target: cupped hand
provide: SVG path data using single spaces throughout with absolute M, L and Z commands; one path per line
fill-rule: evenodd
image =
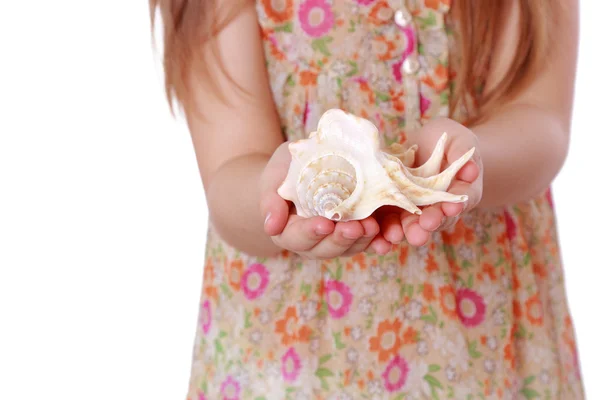
M 416 166 L 422 165 L 429 157 L 443 132 L 448 134 L 442 170 L 455 161 L 472 148 L 476 148 L 473 157 L 459 170 L 447 191 L 454 194 L 469 196 L 465 203 L 440 203 L 424 207 L 420 216 L 395 207 L 384 208 L 378 215 L 383 238 L 391 243 L 397 243 L 405 238 L 408 243 L 415 246 L 424 246 L 430 239 L 432 233 L 450 228 L 457 222 L 461 215 L 475 208 L 481 200 L 483 188 L 483 167 L 477 138 L 473 132 L 464 126 L 450 119 L 440 118 L 430 122 L 417 131 L 408 134 L 409 143 L 418 145 L 415 163 Z
M 386 251 L 384 240 L 372 243 L 374 238 L 379 234 L 380 229 L 376 219 L 372 216 L 360 221 L 335 222 L 322 217 L 313 217 L 305 218 L 296 214 L 294 206 L 278 195 L 277 190 L 285 178 L 290 164 L 291 158 L 288 148 L 289 142 L 285 142 L 276 150 L 263 171 L 260 184 L 261 200 L 260 205 L 262 214 L 265 219 L 264 230 L 278 247 L 294 252 L 304 257 L 312 259 L 327 259 L 342 256 L 351 256 L 369 249 L 382 253 Z

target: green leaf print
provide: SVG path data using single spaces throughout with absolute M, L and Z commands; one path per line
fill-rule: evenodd
M 293 75 L 290 75 L 287 80 L 286 83 L 288 86 L 293 87 L 297 84 L 296 83 L 293 77 Z
M 406 396 L 408 394 L 404 393 L 399 394 L 396 398 L 395 396 L 394 400 L 403 400 Z
M 202 383 L 201 388 L 204 393 L 207 393 L 208 391 L 207 381 L 205 379 Z
M 477 342 L 478 341 L 474 340 L 470 342 L 469 341 L 468 348 L 469 354 L 472 358 L 476 359 L 481 357 L 482 355 L 482 353 L 477 350 Z
M 225 331 L 221 330 L 219 333 L 219 338 L 223 338 L 227 336 L 227 333 Z
M 524 388 L 519 392 L 522 394 L 529 400 L 529 399 L 533 399 L 539 397 L 541 397 L 539 393 L 533 389 L 529 388 Z
M 334 376 L 333 372 L 330 370 L 326 368 L 318 368 L 316 372 L 316 376 L 320 378 L 326 378 L 324 377 Z
M 307 298 L 309 297 L 312 289 L 312 286 L 303 282 L 302 282 L 300 290 L 301 294 L 302 294 Z
M 535 377 L 536 376 L 532 375 L 530 376 L 526 378 L 525 378 L 524 382 L 524 386 L 528 386 L 530 384 L 535 380 Z
M 344 343 L 342 342 L 341 337 L 341 332 L 336 332 L 338 333 L 334 333 L 334 337 L 336 349 L 339 350 L 343 349 L 346 347 Z
M 515 333 L 515 338 L 517 338 L 521 339 L 526 337 L 526 332 L 525 328 L 522 323 L 519 323 L 517 331 Z
M 350 20 L 350 27 L 348 32 L 351 33 L 355 32 L 355 22 L 354 20 Z
M 443 387 L 439 380 L 433 376 L 429 374 L 427 374 L 424 378 L 429 384 L 433 392 L 435 388 L 443 389 Z
M 312 45 L 311 45 L 314 50 L 320 52 L 324 55 L 327 56 L 331 56 L 331 54 L 327 46 L 327 45 L 333 41 L 333 38 L 329 36 L 324 37 L 313 40 Z
M 293 26 L 291 21 L 288 21 L 287 23 L 274 28 L 274 31 L 277 32 L 283 32 L 292 33 L 293 29 Z
M 332 354 L 328 354 L 319 358 L 319 365 L 321 365 L 325 364 L 328 360 L 332 358 Z
M 433 12 L 429 10 L 428 16 L 424 18 L 422 17 L 417 17 L 418 22 L 422 25 L 422 28 L 433 27 L 437 26 L 437 20 Z
M 430 366 L 429 364 L 429 369 L 428 369 L 430 373 L 436 372 L 440 370 L 442 368 L 439 365 L 435 364 L 431 364 Z
M 337 263 L 337 267 L 335 275 L 335 279 L 339 281 L 342 277 L 343 268 L 341 263 L 338 259 Z
M 429 310 L 430 314 L 423 315 L 421 316 L 421 320 L 434 324 L 438 323 L 437 322 L 437 315 L 431 305 L 429 305 Z
M 473 289 L 473 274 L 470 274 L 467 282 L 467 287 L 471 289 L 472 287 Z
M 328 377 L 334 376 L 334 375 L 329 369 L 325 368 L 320 368 L 316 371 L 315 375 L 320 379 L 322 388 L 324 390 L 328 390 L 329 386 L 326 379 Z
M 389 95 L 379 92 L 376 91 L 374 92 L 377 100 L 381 101 L 386 102 L 390 101 L 391 97 Z
M 225 293 L 228 298 L 231 298 L 233 295 L 231 291 L 228 286 L 224 283 L 223 282 L 220 286 L 221 290 Z
M 219 339 L 215 339 L 215 348 L 217 353 L 225 354 L 224 353 L 224 349 Z
M 247 329 L 252 327 L 253 326 L 250 320 L 252 313 L 248 311 L 246 311 L 245 314 L 245 321 L 244 328 Z
M 348 77 L 350 77 L 356 75 L 358 72 L 358 66 L 356 62 L 354 61 L 349 61 L 348 64 L 353 68 L 345 75 Z
M 440 94 L 440 101 L 441 105 L 449 105 L 449 93 L 446 91 L 445 91 Z
M 253 400 L 267 400 L 266 397 L 262 396 L 258 397 L 257 397 Z

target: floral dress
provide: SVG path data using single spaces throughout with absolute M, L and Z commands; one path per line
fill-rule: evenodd
M 259 400 L 560 399 L 575 400 L 584 398 L 573 326 L 565 296 L 564 279 L 551 196 L 549 189 L 532 200 L 503 208 L 471 211 L 453 229 L 434 234 L 431 243 L 420 248 L 401 243 L 384 256 L 366 254 L 323 261 L 306 261 L 286 251 L 270 259 L 251 257 L 230 246 L 209 226 L 203 283 L 188 400 Z M 373 121 L 380 128 L 382 143 L 403 142 L 405 132 L 437 116 L 449 116 L 449 102 L 456 63 L 456 41 L 448 16 L 451 0 L 256 0 L 272 91 L 286 136 L 290 141 L 308 136 L 325 110 L 338 107 Z M 461 120 L 460 110 L 453 118 Z

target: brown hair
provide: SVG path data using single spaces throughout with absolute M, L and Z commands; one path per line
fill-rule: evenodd
M 481 89 L 485 84 L 494 45 L 498 40 L 502 23 L 501 16 L 512 1 L 472 0 L 452 0 L 452 18 L 459 22 L 460 66 L 458 70 L 450 105 L 451 113 L 468 97 L 475 99 L 475 111 L 470 110 L 467 121 L 474 122 L 485 117 L 491 108 L 511 99 L 528 83 L 543 63 L 548 50 L 550 28 L 554 0 L 517 0 L 521 16 L 518 26 L 519 43 L 508 71 L 485 96 L 481 94 Z M 192 100 L 187 83 L 191 69 L 207 72 L 207 66 L 198 61 L 200 50 L 203 46 L 210 45 L 210 40 L 243 9 L 239 6 L 251 4 L 246 0 L 239 0 L 227 10 L 217 10 L 217 0 L 149 0 L 152 24 L 154 28 L 156 10 L 160 11 L 163 27 L 163 64 L 165 75 L 165 89 L 171 108 L 175 99 L 187 108 Z

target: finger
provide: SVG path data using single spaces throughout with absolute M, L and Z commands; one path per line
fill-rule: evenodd
M 456 175 L 456 179 L 464 181 L 469 183 L 473 183 L 477 179 L 479 175 L 479 168 L 474 161 L 469 161 L 460 169 Z
M 278 147 L 269 160 L 263 172 L 259 185 L 261 201 L 260 206 L 261 213 L 264 220 L 264 228 L 267 234 L 271 236 L 280 234 L 286 226 L 289 214 L 289 207 L 288 202 L 278 195 L 277 190 L 286 177 L 291 158 L 288 148 L 288 143 L 284 143 Z
M 400 214 L 398 213 L 388 213 L 383 219 L 381 229 L 383 236 L 386 240 L 392 244 L 397 244 L 401 242 L 404 237 L 404 233 L 402 228 Z
M 264 230 L 269 236 L 273 236 L 281 234 L 287 224 L 289 215 L 289 206 L 287 202 L 273 191 L 272 193 L 264 195 L 261 205 L 261 210 L 265 219 L 264 222 Z
M 420 246 L 424 245 L 428 241 L 430 237 L 430 233 L 419 225 L 418 221 L 420 216 L 412 214 L 407 211 L 402 213 L 402 227 L 404 231 L 405 236 L 408 243 L 414 246 Z
M 454 217 L 447 217 L 444 222 L 438 229 L 438 231 L 441 231 L 446 230 L 451 228 L 456 224 L 459 219 L 458 215 Z
M 273 241 L 280 247 L 296 252 L 304 252 L 313 248 L 329 235 L 333 233 L 335 228 L 335 223 L 322 217 L 305 218 L 295 215 L 291 215 L 287 224 L 282 233 L 273 237 Z
M 380 231 L 379 225 L 374 217 L 369 217 L 361 221 L 360 221 L 364 231 L 364 235 L 355 242 L 342 256 L 349 256 L 360 253 L 366 250 L 375 237 Z
M 336 224 L 334 232 L 326 237 L 310 250 L 311 254 L 319 258 L 332 258 L 340 256 L 350 248 L 360 238 L 364 235 L 364 230 L 362 224 L 358 221 L 350 221 L 346 222 L 339 222 Z
M 374 252 L 378 255 L 386 255 L 392 248 L 392 244 L 385 239 L 380 232 L 373 240 L 367 249 L 368 252 Z
M 451 193 L 463 195 L 463 194 L 468 196 L 468 200 L 463 203 L 442 203 L 442 210 L 446 216 L 453 217 L 458 215 L 463 212 L 471 209 L 480 202 L 482 193 L 480 184 L 472 184 L 462 181 L 455 181 L 450 187 L 448 191 Z
M 425 230 L 430 232 L 434 232 L 441 226 L 444 221 L 445 216 L 443 212 L 440 204 L 437 204 L 424 208 L 418 220 L 420 226 Z

